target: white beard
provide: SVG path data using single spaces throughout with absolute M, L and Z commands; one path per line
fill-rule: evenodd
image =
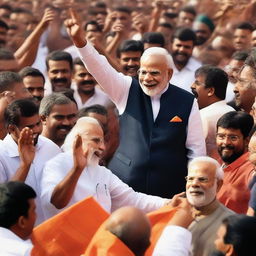
M 187 198 L 190 204 L 196 207 L 200 207 L 205 206 L 209 204 L 214 200 L 216 196 L 217 186 L 217 182 L 215 182 L 215 184 L 210 188 L 206 190 L 201 189 L 203 188 L 198 188 L 196 189 L 190 188 L 186 193 Z M 190 194 L 191 189 L 193 191 L 199 191 L 204 193 L 201 195 L 194 196 Z
M 87 157 L 87 165 L 90 166 L 94 167 L 98 165 L 99 165 L 100 158 L 94 154 L 96 153 L 94 152 L 98 151 L 94 149 L 90 149 L 90 150 Z

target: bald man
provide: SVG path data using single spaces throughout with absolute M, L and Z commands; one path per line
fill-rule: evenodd
M 109 64 L 104 56 L 98 54 L 91 44 L 86 41 L 81 27 L 74 17 L 65 22 L 70 36 L 79 51 L 87 69 L 95 78 L 116 105 L 120 115 L 120 144 L 107 167 L 122 180 L 137 191 L 169 198 L 185 187 L 184 177 L 187 171 L 187 163 L 189 158 L 193 158 L 197 156 L 206 154 L 201 121 L 197 103 L 192 95 L 177 87 L 169 84 L 173 71 L 174 64 L 170 55 L 165 49 L 158 47 L 149 48 L 142 55 L 137 79 L 119 73 Z

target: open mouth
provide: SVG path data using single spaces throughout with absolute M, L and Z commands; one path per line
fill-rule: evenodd
M 94 154 L 95 155 L 99 158 L 101 157 L 102 153 L 98 151 L 95 151 Z
M 202 191 L 192 191 L 189 193 L 193 196 L 200 196 L 204 194 Z

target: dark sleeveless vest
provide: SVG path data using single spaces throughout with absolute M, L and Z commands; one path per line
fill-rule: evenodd
M 149 194 L 170 198 L 175 194 L 184 191 L 185 187 L 185 177 L 187 174 L 187 150 L 185 146 L 187 134 L 187 126 L 189 117 L 193 103 L 194 97 L 193 95 L 171 84 L 166 92 L 161 95 L 160 102 L 160 111 L 154 123 L 150 96 L 144 94 L 137 80 L 133 79 L 129 93 L 126 109 L 120 117 L 120 144 L 109 164 L 108 168 L 122 180 L 135 190 Z M 169 122 L 174 116 L 178 116 L 183 122 Z

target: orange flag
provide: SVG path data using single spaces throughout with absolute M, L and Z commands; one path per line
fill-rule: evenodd
M 33 230 L 32 239 L 34 246 L 31 255 L 34 256 L 80 256 L 85 250 L 98 228 L 109 216 L 109 215 L 91 196 L 73 205 L 62 212 L 44 222 Z
M 149 219 L 151 224 L 152 229 L 151 230 L 151 236 L 150 240 L 151 242 L 150 246 L 147 250 L 145 254 L 145 256 L 151 256 L 153 252 L 155 246 L 165 227 L 171 219 L 176 212 L 177 210 L 177 208 L 173 208 L 172 206 L 168 205 L 167 205 L 157 210 L 152 212 L 146 215 L 150 218 Z
M 91 241 L 91 242 L 85 252 L 82 256 L 130 256 L 134 256 L 133 252 L 120 240 L 114 235 L 110 232 L 105 229 L 105 222 L 104 222 L 99 229 Z

